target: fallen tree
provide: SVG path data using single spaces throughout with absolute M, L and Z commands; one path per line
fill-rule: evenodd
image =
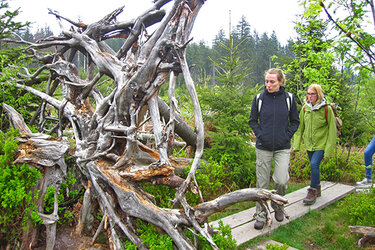
M 197 249 L 194 243 L 185 236 L 184 229 L 189 228 L 207 239 L 213 249 L 217 249 L 207 222 L 208 216 L 240 201 L 257 200 L 266 206 L 266 200 L 270 199 L 283 206 L 287 200 L 267 190 L 245 189 L 226 194 L 212 201 L 204 201 L 195 177 L 203 153 L 204 131 L 200 106 L 186 60 L 185 51 L 195 19 L 205 1 L 199 0 L 158 0 L 153 6 L 135 19 L 124 22 L 117 22 L 116 17 L 123 12 L 124 7 L 120 7 L 97 22 L 90 24 L 75 22 L 51 10 L 50 14 L 55 15 L 58 20 L 72 23 L 71 31 L 63 31 L 59 37 L 52 37 L 33 43 L 20 39 L 16 42 L 27 45 L 27 49 L 43 65 L 32 73 L 25 69 L 15 81 L 16 86 L 39 97 L 42 101 L 36 115 L 40 117 L 38 125 L 43 133 L 57 133 L 58 139 L 42 134 L 35 134 L 31 132 L 15 110 L 7 105 L 3 105 L 13 121 L 13 125 L 21 131 L 19 142 L 22 153 L 16 161 L 47 169 L 54 167 L 56 171 L 44 171 L 43 181 L 58 188 L 59 180 L 65 176 L 65 165 L 61 162 L 67 151 L 64 130 L 73 130 L 75 145 L 74 157 L 83 175 L 86 189 L 76 232 L 80 235 L 88 225 L 94 208 L 99 207 L 109 225 L 106 229 L 101 224 L 96 230 L 95 238 L 101 230 L 107 230 L 108 241 L 112 249 L 121 249 L 122 240 L 130 240 L 140 249 L 148 249 L 137 233 L 137 224 L 135 218 L 153 224 L 170 236 L 178 249 Z M 182 74 L 194 108 L 195 129 L 189 128 L 178 115 L 178 109 L 174 91 L 178 74 Z M 188 177 L 184 179 L 174 174 L 179 163 L 170 157 L 175 143 L 176 133 L 188 144 L 196 148 Z M 176 191 L 172 208 L 157 207 L 152 196 L 141 187 L 140 182 L 147 182 L 175 187 Z M 52 249 L 55 241 L 57 216 L 57 210 L 51 215 L 40 214 L 48 230 L 46 248 Z M 155 149 L 146 146 L 138 139 L 139 130 L 145 120 L 151 121 Z M 159 90 L 169 77 L 169 109 L 158 97 Z M 73 63 L 78 53 L 84 55 L 88 64 L 84 77 L 80 77 L 78 66 Z M 189 191 L 198 193 L 202 199 L 200 204 L 191 207 L 184 194 Z M 124 39 L 119 51 L 112 50 L 104 41 L 114 37 Z M 40 78 L 43 72 L 48 72 L 49 76 L 45 91 L 32 87 Z M 37 237 L 26 237 L 23 242 L 23 247 L 33 246 Z M 40 51 L 49 48 L 56 48 L 56 52 L 45 54 Z M 108 84 L 109 94 L 99 88 L 104 83 Z M 146 32 L 151 25 L 157 27 L 151 35 Z M 55 108 L 57 117 L 51 118 L 50 108 Z M 61 90 L 63 98 L 57 99 L 56 90 Z
M 349 226 L 351 233 L 361 234 L 364 236 L 357 241 L 358 246 L 363 247 L 367 241 L 373 241 L 375 238 L 375 229 L 374 227 L 356 226 Z

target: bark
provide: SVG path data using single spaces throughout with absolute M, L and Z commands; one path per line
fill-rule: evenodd
M 356 226 L 349 226 L 351 232 L 354 233 L 362 234 L 367 236 L 374 237 L 375 237 L 375 228 L 373 227 Z
M 120 7 L 94 24 L 84 24 L 70 20 L 52 11 L 59 21 L 66 21 L 72 24 L 71 31 L 64 31 L 60 37 L 51 37 L 37 43 L 17 41 L 28 45 L 28 49 L 43 66 L 32 74 L 25 71 L 15 85 L 37 96 L 42 100 L 39 110 L 39 127 L 44 130 L 57 131 L 58 138 L 53 138 L 45 134 L 33 134 L 16 111 L 5 105 L 13 123 L 21 132 L 19 143 L 21 153 L 15 162 L 30 164 L 45 170 L 43 191 L 49 184 L 58 187 L 67 170 L 62 158 L 67 152 L 69 144 L 63 135 L 68 129 L 72 131 L 75 143 L 75 159 L 87 182 L 79 222 L 75 232 L 79 234 L 90 231 L 92 211 L 97 205 L 102 210 L 108 229 L 102 225 L 95 229 L 94 240 L 100 231 L 107 230 L 108 241 L 112 249 L 120 249 L 122 240 L 130 240 L 140 249 L 148 249 L 138 235 L 136 219 L 151 223 L 169 235 L 178 249 L 196 249 L 194 243 L 185 236 L 184 229 L 191 229 L 205 237 L 213 249 L 217 249 L 207 222 L 207 217 L 234 203 L 249 200 L 265 201 L 269 199 L 283 205 L 288 201 L 266 190 L 256 189 L 245 189 L 226 194 L 212 201 L 204 202 L 195 175 L 203 156 L 204 133 L 202 116 L 198 98 L 185 56 L 185 51 L 195 19 L 205 1 L 199 0 L 160 0 L 155 2 L 154 6 L 136 18 L 125 22 L 117 22 L 116 17 L 122 13 L 124 7 Z M 177 113 L 178 107 L 175 97 L 175 83 L 178 73 L 183 75 L 194 109 L 194 129 L 190 128 Z M 153 197 L 140 187 L 139 182 L 147 182 L 175 187 L 177 191 L 171 208 L 161 208 L 156 205 Z M 181 160 L 171 157 L 177 134 L 188 144 L 194 146 L 195 152 L 187 178 L 183 179 L 175 174 L 181 167 Z M 47 230 L 47 247 L 53 249 L 58 214 L 45 215 L 41 211 Z M 152 149 L 141 142 L 140 128 L 147 120 L 147 113 L 151 120 L 154 143 Z M 74 56 L 79 52 L 85 55 L 89 64 L 85 80 L 79 76 L 77 66 L 73 64 Z M 41 91 L 26 84 L 34 81 L 45 71 L 49 72 L 48 89 Z M 158 96 L 159 89 L 169 79 L 169 108 Z M 114 51 L 103 41 L 114 37 L 123 38 L 123 44 L 119 51 Z M 202 203 L 192 207 L 185 198 L 186 192 L 200 193 Z M 46 111 L 52 108 L 56 110 L 56 123 L 48 127 Z M 42 55 L 39 50 L 56 47 L 58 51 L 48 56 Z M 147 30 L 150 25 L 157 26 L 152 34 L 148 35 Z M 58 88 L 62 90 L 62 99 L 57 99 L 55 93 Z M 33 240 L 27 240 L 27 246 L 33 246 Z M 105 83 L 109 92 L 102 90 Z
M 364 236 L 358 240 L 358 246 L 362 247 L 369 241 L 373 241 L 375 237 L 375 229 L 374 227 L 356 226 L 349 226 L 350 231 L 353 233 L 361 234 Z

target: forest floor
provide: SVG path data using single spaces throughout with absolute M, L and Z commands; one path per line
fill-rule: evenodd
M 82 235 L 78 235 L 75 231 L 75 227 L 67 225 L 58 225 L 57 228 L 55 244 L 54 250 L 105 250 L 110 249 L 108 245 L 104 244 L 100 244 L 98 243 L 92 244 L 92 237 Z M 45 245 L 39 247 L 35 250 L 45 250 Z
M 53 249 L 60 250 L 69 250 L 84 249 L 88 249 L 92 250 L 96 249 L 100 250 L 101 249 L 109 249 L 107 248 L 109 247 L 100 245 L 94 244 L 96 245 L 91 245 L 92 238 L 90 237 L 84 236 L 80 236 L 75 233 L 75 228 L 67 226 L 63 226 L 57 230 L 56 237 L 55 248 Z

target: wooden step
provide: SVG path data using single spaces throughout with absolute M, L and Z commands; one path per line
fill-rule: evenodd
M 243 211 L 221 219 L 225 225 L 229 225 L 232 229 L 232 236 L 237 242 L 238 246 L 256 237 L 268 234 L 275 230 L 275 229 L 307 214 L 311 210 L 321 209 L 343 198 L 347 195 L 355 191 L 355 187 L 338 183 L 326 182 L 325 181 L 321 183 L 322 196 L 317 198 L 315 204 L 308 206 L 303 204 L 302 200 L 306 197 L 308 186 L 288 194 L 284 197 L 288 199 L 288 203 L 285 207 L 286 214 L 289 216 L 289 220 L 285 218 L 283 222 L 277 222 L 273 217 L 274 212 L 270 205 L 271 210 L 272 224 L 263 228 L 263 230 L 258 230 L 254 229 L 254 225 L 255 221 L 253 217 L 255 213 L 255 207 Z M 213 227 L 218 227 L 219 220 L 209 223 Z

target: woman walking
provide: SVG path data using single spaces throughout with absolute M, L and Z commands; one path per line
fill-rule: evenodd
M 298 151 L 303 140 L 310 162 L 311 176 L 311 180 L 307 195 L 305 199 L 303 199 L 303 203 L 307 205 L 311 205 L 315 203 L 317 197 L 321 196 L 320 179 L 320 165 L 323 158 L 328 157 L 333 154 L 337 137 L 337 131 L 335 117 L 332 108 L 328 105 L 323 93 L 321 86 L 317 84 L 313 84 L 308 87 L 305 100 L 305 104 L 302 108 L 299 115 L 300 121 L 300 125 L 295 135 L 294 139 L 293 150 Z
M 267 71 L 265 75 L 265 86 L 264 91 L 256 96 L 253 101 L 250 115 L 249 124 L 256 136 L 256 172 L 257 180 L 256 187 L 261 188 L 268 189 L 270 180 L 272 161 L 274 161 L 274 171 L 272 177 L 275 183 L 275 189 L 279 195 L 285 195 L 289 178 L 288 172 L 290 155 L 291 139 L 293 135 L 297 130 L 299 123 L 298 112 L 296 104 L 292 94 L 285 91 L 283 84 L 285 83 L 285 77 L 281 69 L 274 68 Z M 259 230 L 263 228 L 266 222 L 266 213 L 263 209 L 261 204 L 257 201 L 256 208 L 256 221 L 254 225 L 255 229 Z M 271 206 L 275 209 L 275 219 L 280 222 L 284 219 L 284 213 L 275 203 L 271 202 Z

